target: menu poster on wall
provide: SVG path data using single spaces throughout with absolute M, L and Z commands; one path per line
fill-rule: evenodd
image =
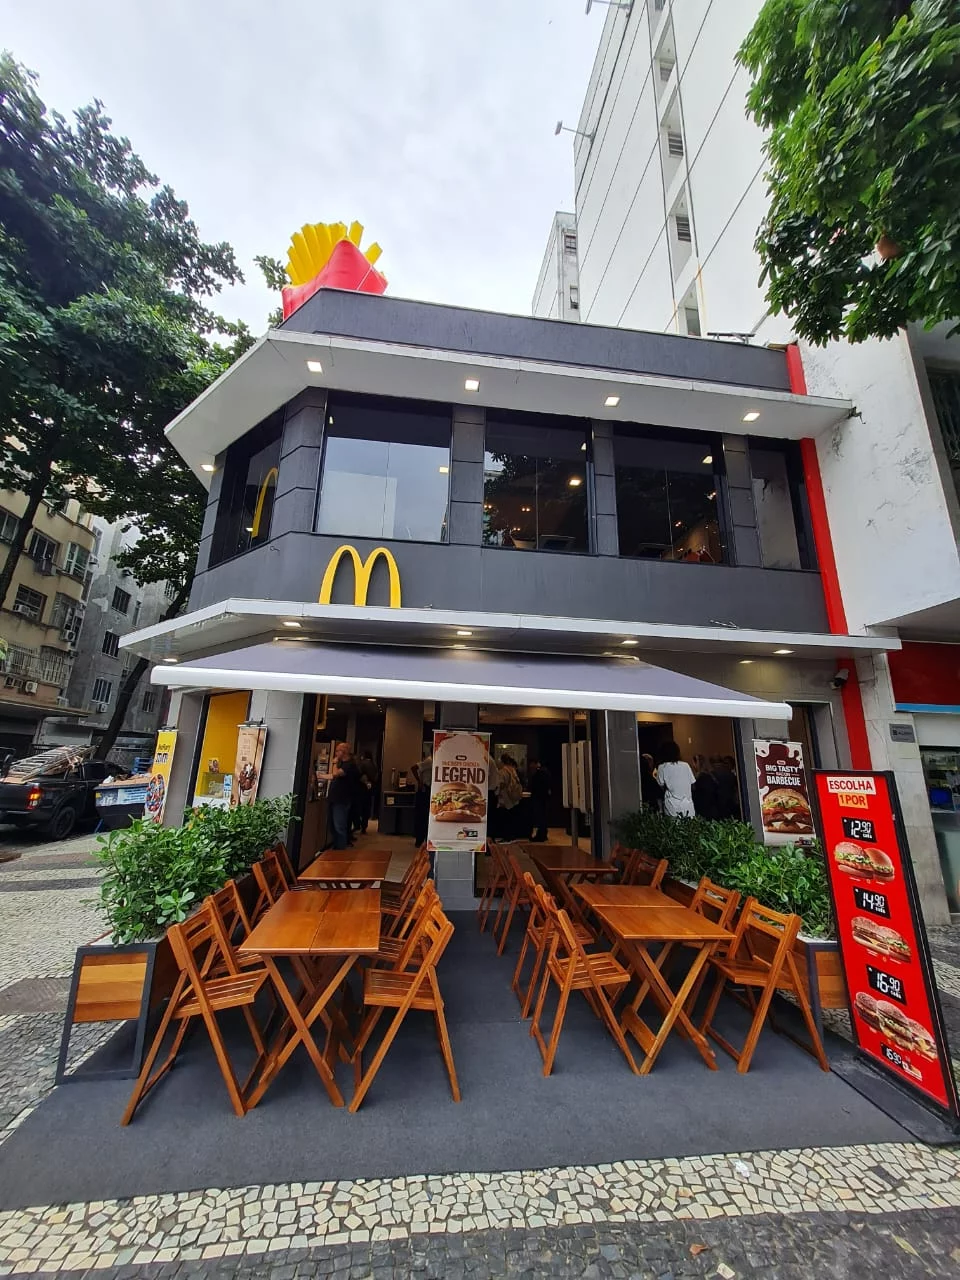
M 432 851 L 453 852 L 484 852 L 486 845 L 490 734 L 465 731 L 435 731 L 433 737 L 433 754 L 428 839 L 427 848 Z
M 824 848 L 856 1043 L 864 1056 L 926 1102 L 956 1119 L 960 1114 L 926 936 L 892 774 L 880 772 L 844 772 L 816 770 L 814 780 Z
M 144 815 L 146 819 L 162 823 L 177 736 L 177 729 L 164 729 L 159 731 L 144 804 Z
M 316 801 L 326 797 L 329 785 L 329 774 L 332 766 L 334 743 L 330 741 L 316 744 L 314 748 L 308 797 L 312 801 Z
M 255 723 L 239 725 L 236 761 L 236 765 L 233 773 L 229 807 L 235 807 L 253 804 L 257 795 L 267 732 L 266 725 Z
M 814 838 L 814 826 L 803 760 L 802 745 L 797 742 L 770 740 L 754 740 L 755 759 L 764 837 L 764 843 L 771 846 L 803 843 Z

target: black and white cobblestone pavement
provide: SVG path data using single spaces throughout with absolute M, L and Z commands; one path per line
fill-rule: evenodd
M 682 1277 L 798 1278 L 960 1276 L 960 1150 L 906 1143 L 691 1158 L 533 1171 L 233 1188 L 0 1212 L 0 1275 L 93 1275 L 102 1280 L 149 1276 L 155 1280 L 296 1280 L 305 1276 L 347 1278 L 543 1276 L 669 1280 Z M 51 1087 L 61 1026 L 56 984 L 22 984 L 23 979 L 68 977 L 76 945 L 102 931 L 94 904 L 98 871 L 88 856 L 94 839 L 82 836 L 59 846 L 38 845 L 0 868 L 0 1139 L 32 1110 Z M 960 929 L 933 931 L 938 980 L 955 1051 L 960 1053 Z M 96 1026 L 78 1029 L 77 1053 L 94 1049 L 106 1032 Z

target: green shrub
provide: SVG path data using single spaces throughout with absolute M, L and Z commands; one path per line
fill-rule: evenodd
M 779 846 L 769 847 L 758 844 L 751 824 L 733 820 L 716 821 L 699 818 L 673 818 L 646 810 L 626 814 L 612 824 L 616 838 L 629 847 L 639 848 L 658 858 L 668 858 L 672 876 L 696 883 L 704 874 L 719 884 L 757 898 L 765 907 L 801 915 L 805 934 L 819 937 L 833 935 L 834 929 L 823 855 L 819 847 Z
M 100 837 L 95 855 L 106 871 L 101 882 L 100 907 L 109 925 L 114 943 L 139 941 L 161 935 L 169 924 L 185 920 L 206 896 L 220 889 L 231 878 L 244 874 L 271 844 L 284 835 L 290 820 L 292 797 L 288 795 L 229 810 L 204 807 L 191 811 L 181 827 L 164 827 L 145 819 L 132 820 L 130 826 Z

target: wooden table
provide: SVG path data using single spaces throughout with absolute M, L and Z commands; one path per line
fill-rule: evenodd
M 339 1011 L 328 1007 L 359 956 L 376 954 L 380 945 L 380 891 L 376 887 L 345 890 L 301 890 L 287 892 L 271 906 L 237 950 L 242 955 L 261 955 L 289 1018 L 270 1051 L 247 1105 L 255 1106 L 298 1044 L 303 1043 L 334 1105 L 345 1105 L 328 1059 L 335 1056 L 346 1023 Z M 290 958 L 304 988 L 298 999 L 292 992 L 276 962 L 280 956 Z M 324 1053 L 319 1049 L 309 1028 L 320 1017 L 329 1032 Z M 333 960 L 314 978 L 304 961 L 312 959 Z
M 342 851 L 328 852 L 317 857 L 307 868 L 298 873 L 298 885 L 315 885 L 330 889 L 352 889 L 364 887 L 378 887 L 386 878 L 392 855 L 390 851 L 374 851 L 350 855 Z
M 524 850 L 542 873 L 559 905 L 566 909 L 575 921 L 582 921 L 583 913 L 572 891 L 578 885 L 587 880 L 613 873 L 617 870 L 611 862 L 597 859 L 587 852 L 573 846 L 555 846 L 537 843 L 523 845 Z
M 603 884 L 587 882 L 575 885 L 573 892 L 590 908 L 607 907 L 658 907 L 664 909 L 674 908 L 683 909 L 683 905 L 659 889 L 641 885 Z
M 687 907 L 671 902 L 671 906 L 595 906 L 594 910 L 608 931 L 615 936 L 640 981 L 640 988 L 621 1016 L 621 1028 L 633 1035 L 646 1054 L 640 1074 L 649 1074 L 674 1024 L 692 1042 L 712 1071 L 717 1069 L 714 1053 L 705 1036 L 693 1025 L 685 1006 L 706 963 L 719 945 L 732 940 L 733 934 Z M 650 955 L 649 946 L 658 943 L 666 945 L 681 943 L 693 944 L 694 960 L 678 991 L 671 990 L 656 959 Z M 664 1016 L 656 1033 L 640 1016 L 638 1009 L 648 992 Z

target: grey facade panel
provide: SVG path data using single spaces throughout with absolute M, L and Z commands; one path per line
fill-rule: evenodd
M 619 556 L 619 545 L 618 524 L 616 515 L 598 514 L 596 518 L 596 549 L 598 554 L 609 556 Z
M 451 544 L 459 544 L 475 546 L 482 540 L 482 502 L 455 502 L 451 504 L 448 528 L 448 539 Z
M 741 488 L 731 485 L 728 492 L 731 516 L 734 526 L 747 526 L 754 527 L 756 523 L 756 516 L 752 490 L 748 488 Z
M 314 488 L 297 488 L 277 496 L 274 502 L 271 524 L 271 540 L 266 551 L 271 554 L 270 547 L 276 545 L 275 540 L 285 534 L 293 532 L 306 532 L 312 528 L 316 507 L 316 492 Z
M 728 623 L 741 627 L 822 632 L 828 628 L 819 574 L 765 569 L 745 566 L 716 566 L 512 550 L 449 544 L 403 543 L 388 541 L 400 571 L 404 606 L 535 613 L 546 615 L 700 625 Z M 231 597 L 316 601 L 327 561 L 347 538 L 292 533 L 206 571 L 197 578 L 191 608 L 205 607 Z M 339 603 L 353 603 L 353 580 L 348 563 L 337 574 L 333 599 Z M 386 569 L 382 562 L 375 567 L 369 603 L 386 603 Z M 370 540 L 353 539 L 358 551 L 364 558 L 377 544 Z M 741 532 L 756 540 L 755 530 L 737 530 L 739 553 Z
M 348 291 L 320 289 L 280 327 L 287 330 L 318 333 L 452 351 L 604 369 L 784 391 L 790 390 L 785 353 L 743 344 L 495 313 Z
M 281 457 L 277 486 L 277 496 L 298 488 L 307 488 L 314 495 L 318 488 L 320 472 L 321 452 L 320 446 L 302 445 Z
M 762 563 L 762 558 L 758 532 L 756 528 L 748 526 L 737 526 L 734 530 L 734 546 L 737 565 L 743 567 L 760 567 Z M 816 580 L 818 594 L 822 597 L 819 575 L 807 574 L 806 576 Z M 774 620 L 765 625 L 772 626 L 777 625 Z M 823 630 L 830 629 L 824 625 Z M 781 571 L 772 571 L 768 570 L 767 573 Z
M 595 509 L 598 515 L 616 516 L 616 498 L 615 481 L 612 475 L 595 474 Z
M 452 444 L 452 459 L 456 462 L 478 463 L 482 465 L 484 458 L 484 423 L 465 421 L 455 418 L 453 423 Z
M 484 480 L 483 471 L 483 462 L 459 462 L 452 470 L 450 496 L 452 501 L 462 501 L 474 503 L 483 501 Z

